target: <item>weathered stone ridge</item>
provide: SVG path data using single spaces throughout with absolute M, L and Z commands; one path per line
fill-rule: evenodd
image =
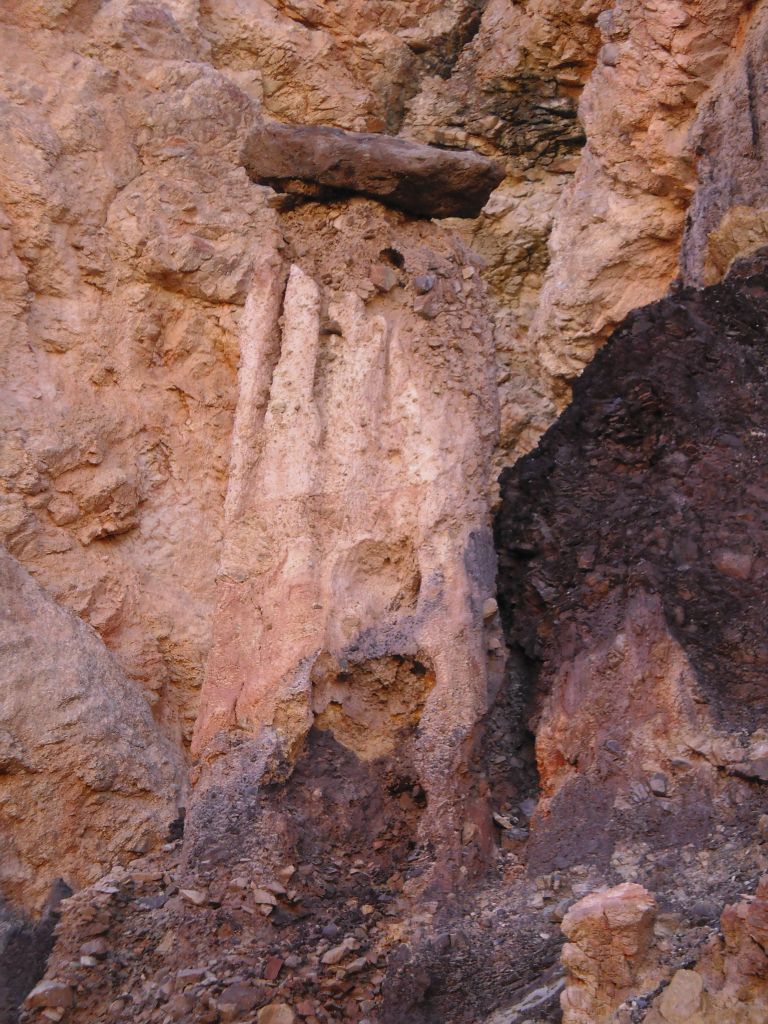
M 483 322 L 484 290 L 472 254 L 432 224 L 407 220 L 371 202 L 356 199 L 345 210 L 304 207 L 286 219 L 286 232 L 298 252 L 311 230 L 317 244 L 294 262 L 286 278 L 279 267 L 269 268 L 247 306 L 241 368 L 214 636 L 193 747 L 200 756 L 220 757 L 235 729 L 289 752 L 299 749 L 313 723 L 335 721 L 330 704 L 349 713 L 360 701 L 369 664 L 382 668 L 392 658 L 415 659 L 434 680 L 424 695 L 415 676 L 410 687 L 385 708 L 356 726 L 367 731 L 371 757 L 395 743 L 390 717 L 418 727 L 419 783 L 440 792 L 468 734 L 487 708 L 489 687 L 501 674 L 498 616 L 482 614 L 495 584 L 487 485 L 498 407 L 489 367 L 491 338 Z M 355 249 L 357 271 L 347 267 L 348 254 Z M 451 800 L 442 800 L 442 815 L 452 816 Z M 340 743 L 352 733 L 334 728 Z

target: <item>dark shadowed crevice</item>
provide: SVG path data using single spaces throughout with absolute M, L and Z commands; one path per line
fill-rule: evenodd
M 479 31 L 482 19 L 488 0 L 470 0 L 460 17 L 450 30 L 434 40 L 428 50 L 422 51 L 426 71 L 430 74 L 435 74 L 444 79 L 449 79 L 465 47 L 471 43 Z
M 59 909 L 61 901 L 72 894 L 72 890 L 60 878 L 54 884 L 45 908 L 39 920 L 34 921 L 13 910 L 9 905 L 0 902 L 0 1024 L 16 1024 L 21 1004 L 43 975 L 55 943 L 54 930 L 59 918 Z

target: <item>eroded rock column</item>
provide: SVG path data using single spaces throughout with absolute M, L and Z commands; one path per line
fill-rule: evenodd
M 238 760 L 239 743 L 256 744 L 262 758 L 295 756 L 314 724 L 365 762 L 388 756 L 408 745 L 420 783 L 433 794 L 435 811 L 449 796 L 444 786 L 465 738 L 487 707 L 488 674 L 501 669 L 496 622 L 486 605 L 494 590 L 495 565 L 488 511 L 489 468 L 497 420 L 491 331 L 484 310 L 483 291 L 472 255 L 435 225 L 415 222 L 369 201 L 358 200 L 336 207 L 309 206 L 285 218 L 288 237 L 297 239 L 289 270 L 276 259 L 261 273 L 243 319 L 243 350 L 215 631 L 194 748 L 206 762 Z M 239 786 L 243 774 L 233 769 L 229 781 Z

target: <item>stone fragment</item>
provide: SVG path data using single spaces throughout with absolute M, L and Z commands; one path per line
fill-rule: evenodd
M 668 791 L 668 781 L 667 776 L 663 773 L 654 773 L 649 780 L 649 787 L 652 793 L 657 796 L 666 796 Z
M 436 283 L 436 276 L 432 274 L 425 274 L 423 275 L 417 275 L 413 280 L 414 291 L 419 295 L 427 294 L 429 292 L 433 289 Z
M 688 1024 L 701 1007 L 703 988 L 703 978 L 694 970 L 678 970 L 663 993 L 659 1002 L 659 1009 L 664 1019 L 671 1024 Z
M 176 993 L 169 1001 L 167 1005 L 167 1011 L 173 1021 L 181 1021 L 187 1019 L 190 1012 L 194 1004 L 192 996 L 188 993 Z
M 200 907 L 205 905 L 208 901 L 208 897 L 206 893 L 199 890 L 191 889 L 181 889 L 180 894 L 184 899 L 196 906 Z
M 324 965 L 331 966 L 338 964 L 349 953 L 351 948 L 347 939 L 344 942 L 337 946 L 330 949 L 321 956 L 321 961 Z
M 259 1011 L 257 1019 L 258 1024 L 294 1024 L 295 1018 L 295 1014 L 289 1005 L 285 1003 L 272 1003 L 264 1007 Z
M 389 292 L 397 285 L 398 281 L 397 275 L 393 268 L 382 264 L 371 267 L 370 278 L 371 281 L 378 291 L 385 293 Z
M 715 552 L 712 560 L 715 568 L 722 574 L 738 580 L 746 580 L 750 577 L 754 560 L 752 555 L 748 553 L 724 549 Z
M 270 881 L 263 884 L 262 888 L 268 892 L 282 896 L 286 895 L 286 889 L 280 882 Z
M 538 802 L 533 796 L 520 801 L 520 812 L 524 818 L 530 820 L 533 816 L 538 806 Z
M 67 494 L 58 494 L 52 498 L 47 507 L 48 512 L 55 524 L 61 526 L 74 522 L 77 518 L 80 512 L 79 505 L 71 495 Z
M 280 957 L 272 955 L 267 959 L 264 970 L 264 978 L 268 981 L 272 981 L 276 980 L 280 973 L 284 962 Z
M 258 988 L 247 984 L 237 983 L 225 987 L 218 998 L 217 1003 L 220 1013 L 234 1019 L 255 1009 L 262 996 L 262 992 Z
M 99 937 L 87 942 L 82 945 L 80 950 L 81 954 L 99 959 L 103 959 L 109 951 L 109 947 L 105 939 Z
M 418 295 L 414 298 L 413 305 L 413 311 L 424 319 L 431 320 L 437 316 L 439 311 L 439 300 L 436 293 L 428 293 L 430 294 Z
M 421 217 L 475 217 L 504 177 L 504 171 L 495 162 L 472 151 L 443 149 L 384 135 L 350 132 L 336 128 L 265 123 L 253 130 L 244 147 L 243 162 L 250 177 L 259 183 L 271 185 L 280 191 L 307 194 L 306 187 L 296 186 L 297 181 L 321 187 L 309 195 L 318 198 L 331 197 L 334 193 L 355 192 Z
M 352 961 L 344 968 L 347 975 L 358 973 L 369 965 L 366 957 L 361 957 Z
M 206 972 L 204 968 L 187 968 L 179 971 L 176 975 L 177 988 L 181 988 L 198 983 L 205 977 Z
M 25 999 L 25 1006 L 30 1009 L 39 1008 L 61 1008 L 66 1009 L 72 1007 L 74 1003 L 74 994 L 71 986 L 57 980 L 45 980 L 36 985 Z
M 655 984 L 657 977 L 656 966 L 650 954 L 656 910 L 654 897 L 641 886 L 629 882 L 606 891 L 590 894 L 571 907 L 565 915 L 561 927 L 568 941 L 562 952 L 562 960 L 567 972 L 566 986 L 561 997 L 564 1024 L 606 1024 L 614 1019 L 614 1012 L 624 999 L 638 989 Z
M 713 902 L 705 900 L 695 902 L 687 915 L 692 923 L 698 925 L 706 924 L 716 922 L 719 916 L 720 910 Z
M 277 905 L 277 901 L 274 894 L 266 889 L 262 888 L 255 888 L 253 891 L 253 896 L 254 902 L 258 904 L 272 907 Z

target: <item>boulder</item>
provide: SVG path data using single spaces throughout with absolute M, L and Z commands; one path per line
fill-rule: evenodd
M 350 192 L 369 197 L 419 217 L 476 217 L 493 191 L 504 178 L 504 171 L 497 163 L 475 152 L 443 149 L 381 134 L 351 132 L 329 127 L 264 123 L 253 131 L 244 146 L 243 161 L 249 176 L 256 182 L 270 185 L 280 191 L 301 194 L 317 199 L 328 199 Z
M 562 960 L 567 972 L 565 989 L 561 996 L 564 1024 L 606 1024 L 614 1019 L 615 1010 L 629 994 L 655 984 L 658 979 L 651 950 L 656 909 L 654 897 L 639 884 L 625 883 L 609 890 L 592 893 L 571 907 L 564 917 L 561 928 L 569 942 L 563 947 Z

